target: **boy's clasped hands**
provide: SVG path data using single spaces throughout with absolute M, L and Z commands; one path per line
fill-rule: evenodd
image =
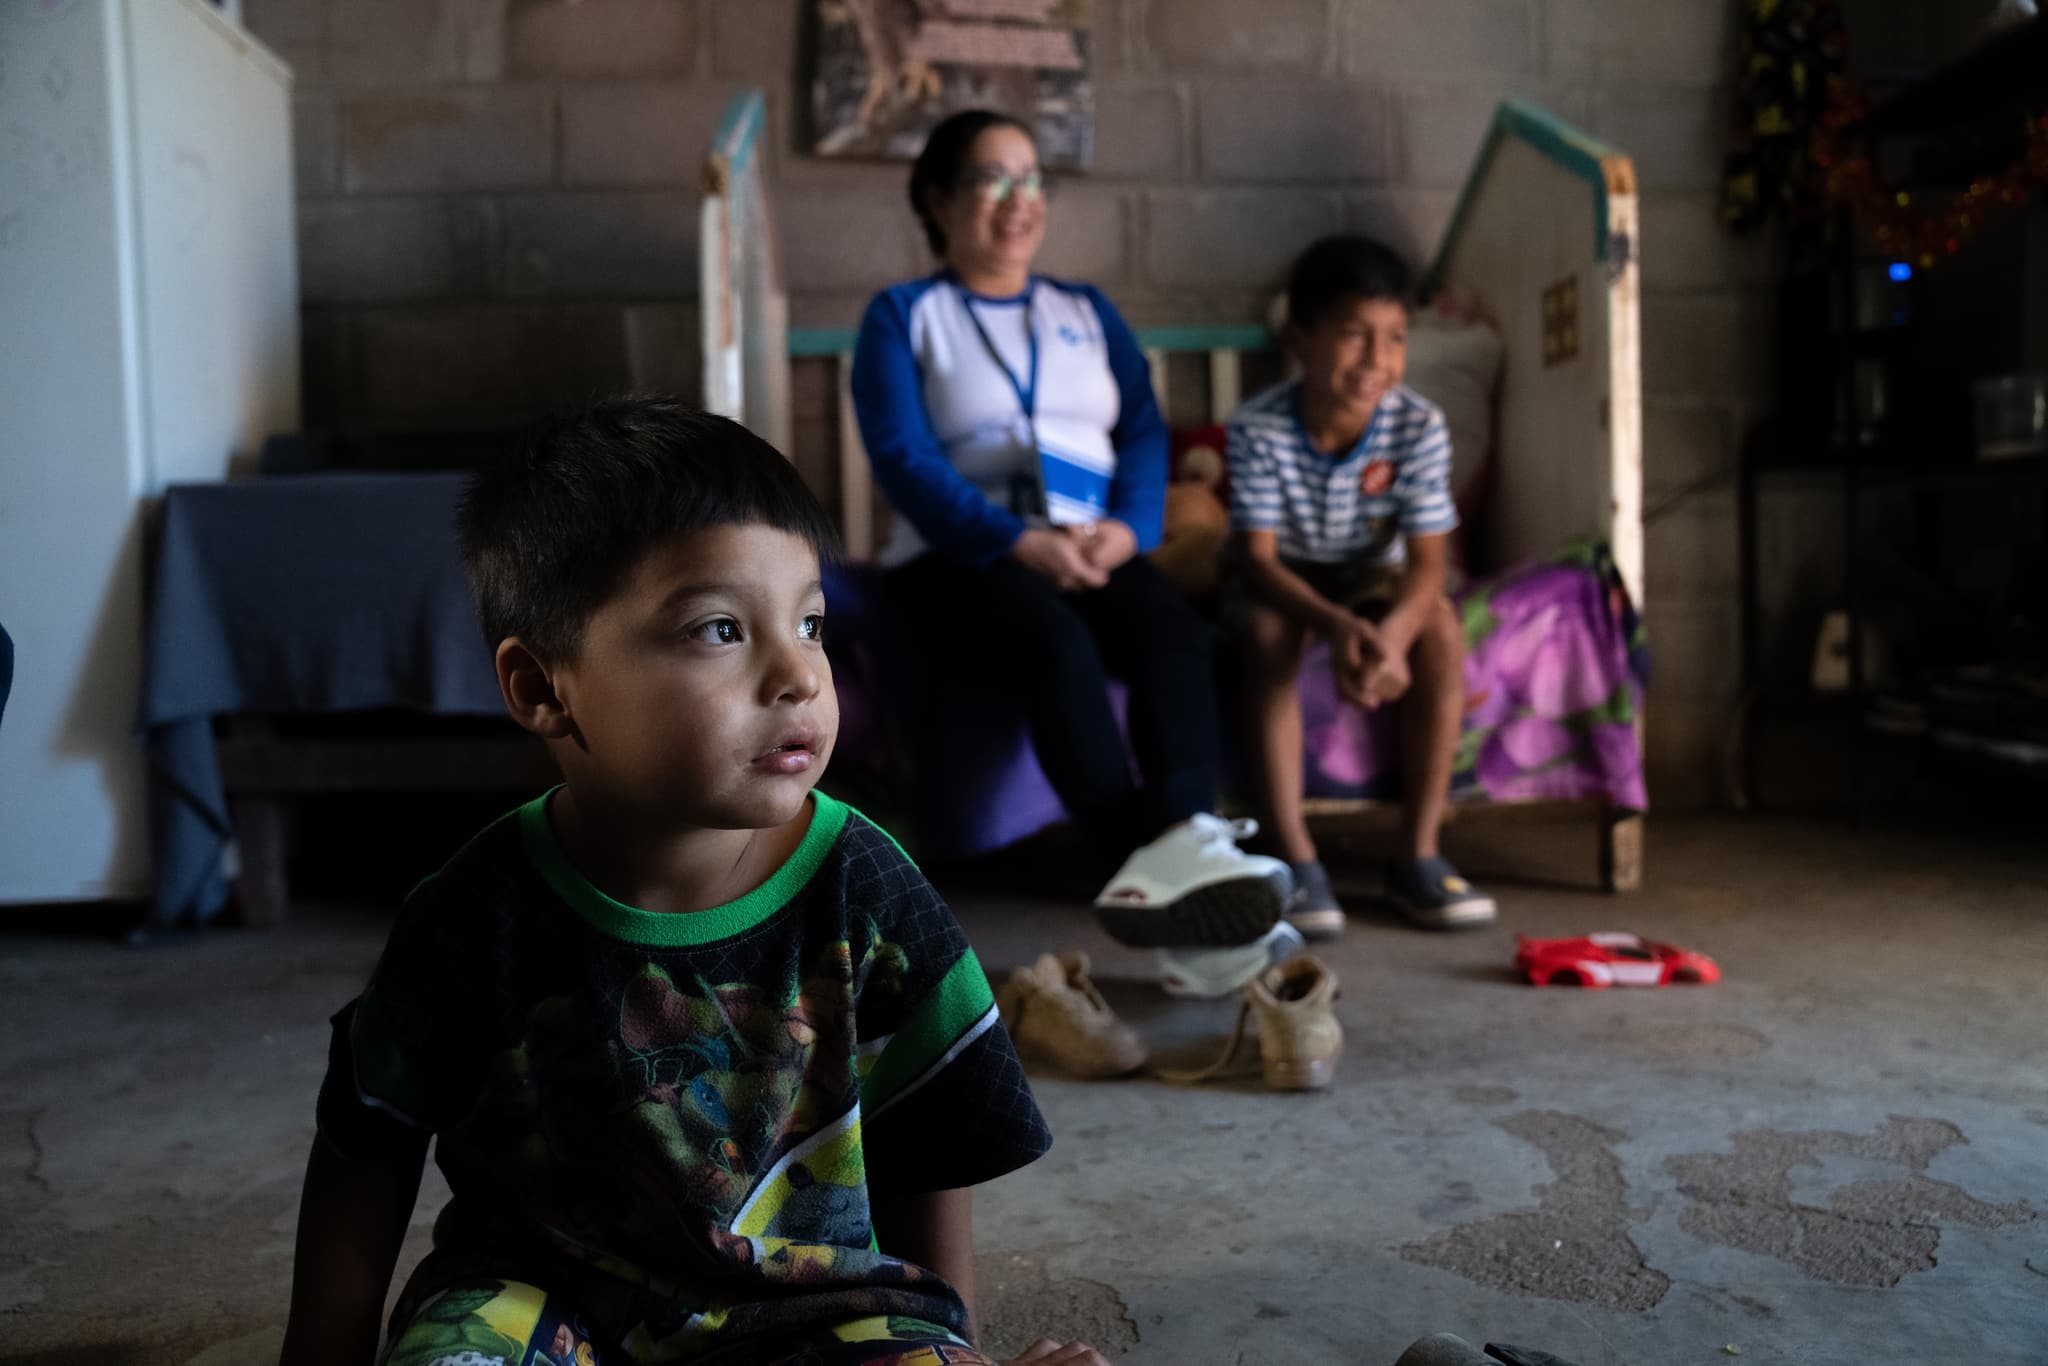
M 1398 628 L 1387 622 L 1375 623 L 1347 609 L 1335 609 L 1325 632 L 1333 651 L 1333 671 L 1338 692 L 1346 700 L 1368 710 L 1399 700 L 1408 690 L 1411 680 L 1407 657 L 1413 641 L 1398 637 Z

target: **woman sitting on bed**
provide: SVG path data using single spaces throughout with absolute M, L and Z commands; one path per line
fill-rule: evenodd
M 1112 935 L 1144 946 L 1245 944 L 1274 926 L 1292 883 L 1286 865 L 1236 848 L 1247 827 L 1209 815 L 1217 790 L 1218 728 L 1207 627 L 1143 554 L 1160 541 L 1169 444 L 1142 352 L 1119 314 L 1096 289 L 1031 273 L 1047 224 L 1046 185 L 1030 130 L 1002 114 L 970 110 L 935 128 L 910 177 L 909 199 L 942 269 L 878 294 L 863 316 L 852 374 L 852 396 L 875 477 L 897 515 L 883 558 L 891 590 L 922 641 L 1023 705 L 1038 761 L 1071 816 L 1112 859 L 1128 856 L 1095 903 Z M 1135 781 L 1106 687 L 1111 674 L 1127 683 Z

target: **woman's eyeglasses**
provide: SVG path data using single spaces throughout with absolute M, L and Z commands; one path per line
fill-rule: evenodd
M 1041 200 L 1049 190 L 1043 171 L 1035 169 L 1019 175 L 997 168 L 981 168 L 967 172 L 961 182 L 987 204 L 1000 205 L 1014 196 L 1026 203 Z

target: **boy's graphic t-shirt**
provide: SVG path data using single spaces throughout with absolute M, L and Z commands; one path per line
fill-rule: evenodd
M 788 862 L 761 888 L 726 906 L 684 915 L 649 914 L 610 900 L 573 869 L 552 834 L 544 795 L 488 827 L 408 899 L 367 989 L 341 1016 L 318 1112 L 323 1137 L 345 1155 L 369 1159 L 415 1151 L 430 1133 L 453 1196 L 435 1225 L 435 1249 L 409 1282 L 398 1317 L 424 1309 L 438 1292 L 509 1277 L 575 1304 L 597 1334 L 639 1360 L 721 1360 L 859 1321 L 896 1323 L 909 1338 L 965 1334 L 963 1306 L 943 1279 L 877 1248 L 870 1196 L 977 1185 L 1035 1160 L 1051 1143 L 977 960 L 942 900 L 885 831 L 819 792 L 808 832 Z
M 1334 456 L 1316 449 L 1303 428 L 1299 380 L 1270 387 L 1241 406 L 1228 423 L 1226 446 L 1233 531 L 1275 531 L 1278 553 L 1287 560 L 1392 567 L 1405 563 L 1405 537 L 1446 534 L 1458 528 L 1458 516 L 1450 494 L 1451 450 L 1448 427 L 1440 409 L 1404 385 L 1396 385 L 1381 400 L 1365 432 L 1351 450 Z

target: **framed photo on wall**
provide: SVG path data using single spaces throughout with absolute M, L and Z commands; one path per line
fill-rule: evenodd
M 917 156 L 931 128 L 952 112 L 975 107 L 996 108 L 1035 124 L 1045 165 L 1084 170 L 1091 160 L 1094 105 L 1090 72 L 1092 0 L 813 0 L 817 63 L 812 87 L 813 153 L 823 157 L 909 160 Z

